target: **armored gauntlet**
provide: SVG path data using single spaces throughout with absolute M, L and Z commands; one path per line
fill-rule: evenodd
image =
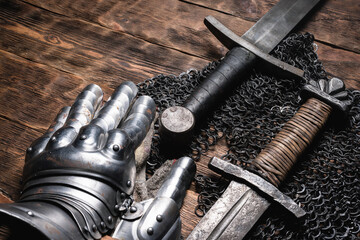
M 175 162 L 172 167 L 170 172 L 162 185 L 158 191 L 154 199 L 149 199 L 138 203 L 134 203 L 130 210 L 123 215 L 112 236 L 117 239 L 128 239 L 151 240 L 159 239 L 166 240 L 173 240 L 180 239 L 181 233 L 181 221 L 179 211 L 182 205 L 183 200 L 186 194 L 186 191 L 191 183 L 196 171 L 196 166 L 193 160 L 188 157 L 182 157 Z
M 98 239 L 106 233 L 115 228 L 116 220 L 125 212 L 132 202 L 130 195 L 133 191 L 136 172 L 134 151 L 140 144 L 146 135 L 155 115 L 155 103 L 150 97 L 144 96 L 140 97 L 135 101 L 137 86 L 130 82 L 125 82 L 116 89 L 110 99 L 101 107 L 103 93 L 98 85 L 89 85 L 80 93 L 72 107 L 66 107 L 62 109 L 51 126 L 44 135 L 35 141 L 27 150 L 23 175 L 24 183 L 23 190 L 19 201 L 12 204 L 4 204 L 0 205 L 1 218 L 25 226 L 31 230 L 32 237 L 45 237 L 51 239 Z

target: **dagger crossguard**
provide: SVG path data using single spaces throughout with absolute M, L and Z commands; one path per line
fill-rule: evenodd
M 346 115 L 351 103 L 348 99 L 344 83 L 339 79 L 333 78 L 329 81 L 321 79 L 317 82 L 311 81 L 303 89 L 302 97 L 306 98 L 310 97 L 300 108 L 293 118 L 286 123 L 282 129 L 270 143 L 261 152 L 251 163 L 251 167 L 253 170 L 276 186 L 282 182 L 293 165 L 300 156 L 314 140 L 318 132 L 323 128 L 333 110 L 337 116 L 341 113 Z

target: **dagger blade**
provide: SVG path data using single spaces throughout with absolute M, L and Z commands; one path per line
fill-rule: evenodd
M 266 199 L 260 196 L 257 192 L 253 190 L 245 184 L 242 184 L 235 181 L 231 181 L 228 187 L 222 195 L 216 202 L 211 209 L 203 218 L 188 237 L 187 240 L 192 240 L 205 239 L 209 240 L 222 239 L 242 239 L 246 235 L 261 216 L 268 208 L 271 204 Z

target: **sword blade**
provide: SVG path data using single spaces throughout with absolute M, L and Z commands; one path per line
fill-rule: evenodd
M 269 53 L 281 40 L 285 38 L 288 33 L 301 21 L 304 17 L 320 0 L 282 0 L 278 3 L 248 30 L 241 38 L 242 38 L 248 41 L 265 52 Z
M 226 190 L 211 208 L 210 210 L 203 218 L 188 237 L 187 240 L 201 240 L 208 239 L 206 240 L 225 239 L 242 239 L 246 235 L 261 216 L 271 204 L 266 199 L 262 197 L 255 191 L 246 185 L 233 181 L 232 181 Z

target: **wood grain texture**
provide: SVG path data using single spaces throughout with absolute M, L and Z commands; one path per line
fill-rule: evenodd
M 320 60 L 322 62 L 325 69 L 328 74 L 333 77 L 337 77 L 343 80 L 347 88 L 352 89 L 360 89 L 360 54 L 356 54 L 352 52 L 342 50 L 338 48 L 331 48 L 321 43 L 317 43 L 318 47 L 317 53 Z M 359 33 L 360 36 L 360 30 Z
M 17 199 L 20 189 L 20 182 L 25 153 L 26 148 L 47 129 L 52 120 L 62 106 L 71 105 L 73 100 L 76 96 L 86 84 L 81 78 L 51 68 L 45 65 L 32 62 L 12 54 L 6 52 L 0 51 L 0 83 L 2 87 L 0 91 L 0 100 L 1 104 L 0 113 L 1 122 L 0 153 L 0 171 L 5 174 L 0 174 L 0 188 L 8 194 L 12 200 Z
M 358 31 L 353 31 L 354 29 L 358 29 L 360 24 L 360 3 L 353 0 L 346 0 L 342 1 L 336 0 L 327 0 L 329 1 L 324 1 L 317 6 L 315 11 L 310 14 L 310 17 L 303 22 L 299 28 L 300 31 L 305 31 L 313 33 L 318 41 L 325 42 L 331 45 L 335 45 L 342 48 L 359 53 L 360 53 L 359 38 Z M 235 0 L 216 1 L 198 0 L 189 0 L 187 2 L 206 7 L 248 20 L 254 22 L 261 18 L 266 12 L 278 2 L 278 0 L 255 1 L 251 0 L 243 0 L 239 1 Z M 334 31 L 334 26 L 337 30 L 335 35 Z
M 108 81 L 114 89 L 120 82 L 130 80 L 136 83 L 161 73 L 169 74 L 174 73 L 178 74 L 192 67 L 201 68 L 208 62 L 198 57 L 193 57 L 168 48 L 152 44 L 134 37 L 115 32 L 103 27 L 76 19 L 60 16 L 24 3 L 15 1 L 14 2 L 0 1 L 0 29 L 2 36 L 0 40 L 0 49 L 10 52 L 36 62 L 43 63 L 63 71 L 72 73 L 90 82 Z
M 89 83 L 95 83 L 101 86 L 107 98 L 115 87 L 125 80 L 130 80 L 137 83 L 160 73 L 176 75 L 191 68 L 201 69 L 210 61 L 221 58 L 228 51 L 210 33 L 203 24 L 204 16 L 213 15 L 240 36 L 275 4 L 277 0 L 252 1 L 248 0 L 235 1 L 231 0 L 216 1 L 194 0 L 184 1 L 170 0 L 165 2 L 157 0 L 146 1 L 112 0 L 93 1 L 83 0 L 74 1 L 66 0 L 61 1 L 57 0 L 42 1 L 38 0 L 0 0 L 0 172 L 0 202 L 7 202 L 18 198 L 21 187 L 21 179 L 25 150 L 30 144 L 46 130 L 61 107 L 71 104 L 79 92 Z M 360 89 L 359 4 L 356 0 L 339 1 L 329 0 L 323 3 L 318 10 L 299 30 L 312 32 L 317 40 L 319 58 L 330 75 L 343 79 L 348 88 Z M 186 197 L 181 212 L 183 237 L 187 236 L 199 220 L 194 211 L 197 195 L 193 184 Z M 211 156 L 222 156 L 228 150 L 223 139 L 197 162 L 198 173 L 217 176 L 208 169 L 207 164 Z M 6 235 L 6 231 L 0 230 L 0 240 Z
M 203 19 L 208 15 L 213 15 L 238 35 L 242 35 L 277 2 L 277 0 L 255 1 L 246 0 L 236 1 L 232 0 L 218 1 L 193 0 L 189 1 L 182 1 L 172 0 L 165 2 L 157 0 L 147 1 L 125 1 L 105 3 L 101 2 L 97 3 L 98 7 L 107 11 L 101 12 L 93 9 L 93 4 L 80 4 L 86 0 L 78 0 L 76 4 L 69 0 L 59 2 L 54 0 L 49 1 L 31 0 L 25 0 L 37 6 L 40 6 L 51 11 L 71 17 L 77 17 L 87 21 L 91 21 L 118 32 L 124 32 L 142 39 L 146 41 L 210 60 L 218 59 L 224 55 L 227 51 L 204 26 Z M 360 86 L 354 82 L 354 76 L 360 76 L 359 47 L 359 37 L 360 19 L 358 14 L 360 7 L 355 0 L 340 1 L 330 0 L 319 6 L 314 14 L 303 22 L 297 31 L 303 32 L 307 31 L 314 34 L 320 49 L 319 59 L 323 62 L 327 71 L 333 75 L 345 81 L 347 87 L 359 89 Z M 335 64 L 334 62 L 333 55 L 338 56 Z M 336 26 L 336 34 L 333 32 Z

